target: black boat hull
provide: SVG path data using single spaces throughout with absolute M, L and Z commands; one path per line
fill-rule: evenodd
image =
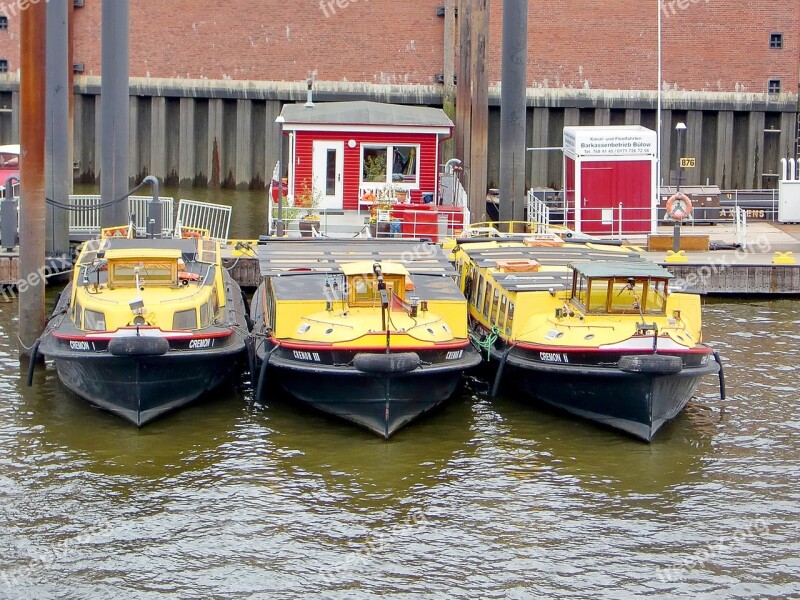
M 524 352 L 512 351 L 507 358 L 506 379 L 526 395 L 573 414 L 625 432 L 649 443 L 659 430 L 682 411 L 696 390 L 702 377 L 718 373 L 719 365 L 710 356 L 700 364 L 682 367 L 676 372 L 629 372 L 609 363 L 604 366 L 552 364 L 527 359 Z M 493 359 L 500 360 L 501 354 L 493 352 Z
M 314 408 L 356 424 L 386 439 L 403 427 L 438 406 L 453 395 L 459 384 L 464 371 L 478 365 L 481 358 L 471 346 L 465 346 L 456 360 L 431 364 L 424 362 L 412 367 L 408 359 L 409 352 L 389 354 L 362 354 L 350 364 L 319 364 L 298 361 L 274 351 L 269 358 L 269 380 L 274 379 L 288 394 Z
M 69 320 L 62 317 L 54 318 L 42 336 L 38 352 L 52 361 L 63 385 L 92 405 L 117 415 L 140 427 L 166 413 L 184 406 L 225 383 L 242 370 L 247 361 L 247 327 L 244 299 L 238 285 L 225 273 L 227 311 L 225 324 L 216 325 L 194 335 L 177 338 L 159 334 L 137 336 L 134 329 L 118 332 L 107 337 L 91 337 L 73 327 Z M 68 286 L 62 293 L 53 314 L 62 316 L 69 302 L 70 291 Z
M 71 391 L 95 406 L 119 416 L 140 427 L 166 413 L 191 403 L 202 395 L 222 385 L 234 375 L 242 359 L 241 350 L 233 350 L 229 353 L 182 353 L 178 351 L 156 356 L 113 356 L 108 353 L 55 358 L 54 364 L 60 380 Z

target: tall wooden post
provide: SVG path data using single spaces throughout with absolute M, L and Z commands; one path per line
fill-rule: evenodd
M 20 15 L 20 131 L 21 151 L 20 170 L 21 198 L 19 231 L 20 237 L 19 280 L 19 327 L 20 357 L 30 357 L 33 345 L 44 330 L 45 322 L 45 283 L 44 279 L 45 249 L 45 118 L 46 111 L 45 71 L 42 67 L 46 59 L 45 45 L 46 35 L 46 2 L 29 5 Z
M 69 56 L 68 27 L 68 0 L 50 0 L 47 4 L 46 82 L 47 95 L 46 104 L 46 191 L 47 197 L 63 204 L 68 202 L 72 172 L 69 149 L 70 140 L 69 129 L 69 99 L 71 92 L 69 85 L 69 75 L 72 66 L 68 64 Z M 69 257 L 69 217 L 67 211 L 54 205 L 46 206 L 46 255 L 67 261 Z M 69 0 L 70 7 L 73 1 Z
M 443 104 L 443 109 L 449 118 L 455 122 L 456 100 L 456 86 L 454 80 L 456 73 L 456 64 L 455 66 L 457 36 L 456 19 L 456 10 L 457 0 L 445 0 L 444 35 L 444 52 L 443 63 L 444 67 Z M 455 156 L 455 141 L 452 137 L 444 143 L 441 160 L 443 164 Z
M 68 2 L 68 58 L 67 62 L 68 68 L 68 139 L 69 193 L 72 193 L 74 188 L 74 80 L 74 73 L 73 68 L 74 60 L 74 2 Z
M 459 32 L 459 56 L 456 93 L 455 149 L 455 157 L 462 160 L 465 175 L 468 181 L 469 173 L 469 166 L 471 111 L 471 39 L 472 0 L 459 0 L 458 16 Z
M 489 27 L 489 0 L 473 0 L 472 17 L 471 70 L 471 122 L 469 156 L 469 177 L 468 190 L 470 209 L 474 220 L 484 221 L 486 217 L 486 200 L 488 172 L 487 162 L 488 148 L 488 85 L 487 58 Z
M 128 172 L 130 131 L 129 126 L 129 0 L 102 0 L 102 49 L 101 116 L 101 194 L 104 203 L 119 197 L 127 192 L 129 184 Z M 101 226 L 106 227 L 128 223 L 127 202 L 122 201 L 101 210 Z
M 501 221 L 521 221 L 524 217 L 526 146 L 526 86 L 528 9 L 527 0 L 505 0 L 503 4 L 503 20 L 501 114 L 500 157 L 500 203 L 499 212 Z

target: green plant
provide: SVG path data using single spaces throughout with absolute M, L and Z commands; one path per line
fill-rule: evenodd
M 301 186 L 301 191 L 295 198 L 294 206 L 299 210 L 306 210 L 301 218 L 304 220 L 319 220 L 319 216 L 313 211 L 321 204 L 321 193 L 317 190 L 309 186 L 308 180 L 303 179 Z
M 286 222 L 298 219 L 301 211 L 300 209 L 289 204 L 288 197 L 284 195 L 282 201 L 282 220 Z M 272 207 L 271 215 L 273 220 L 278 220 L 278 207 L 276 205 Z
M 363 181 L 368 182 L 386 182 L 387 162 L 387 158 L 385 153 L 365 155 L 364 164 Z

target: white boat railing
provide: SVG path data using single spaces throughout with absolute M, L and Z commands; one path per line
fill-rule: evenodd
M 177 222 L 181 228 L 186 227 L 194 229 L 204 229 L 208 231 L 210 239 L 216 240 L 223 243 L 227 241 L 229 233 L 232 210 L 231 206 L 200 202 L 182 199 L 178 201 Z

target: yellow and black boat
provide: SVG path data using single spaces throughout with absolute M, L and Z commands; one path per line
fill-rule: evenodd
M 646 260 L 628 248 L 597 243 L 570 244 L 550 235 L 540 235 L 521 240 L 501 240 L 462 239 L 453 251 L 463 290 L 469 300 L 470 326 L 476 343 L 497 367 L 494 389 L 495 393 L 502 377 L 530 396 L 580 416 L 620 429 L 649 442 L 658 430 L 682 410 L 695 391 L 702 377 L 720 372 L 721 392 L 725 390 L 718 355 L 702 341 L 700 298 L 695 294 L 674 292 L 669 286 L 672 276 L 668 270 Z
M 61 293 L 53 314 L 37 346 L 38 352 L 53 360 L 59 377 L 66 387 L 92 404 L 118 415 L 140 426 L 166 412 L 184 405 L 222 384 L 244 364 L 248 337 L 246 307 L 240 289 L 222 266 L 219 243 L 208 239 L 130 239 L 127 227 L 104 232 L 110 236 L 85 242 L 77 259 L 71 284 Z
M 252 302 L 251 312 L 256 340 L 257 397 L 264 396 L 268 380 L 275 379 L 290 395 L 316 408 L 358 424 L 386 438 L 418 416 L 434 408 L 453 394 L 465 370 L 480 364 L 480 356 L 470 343 L 467 328 L 467 304 L 453 278 L 454 270 L 439 247 L 426 242 L 357 240 L 274 240 L 258 247 L 263 280 Z

